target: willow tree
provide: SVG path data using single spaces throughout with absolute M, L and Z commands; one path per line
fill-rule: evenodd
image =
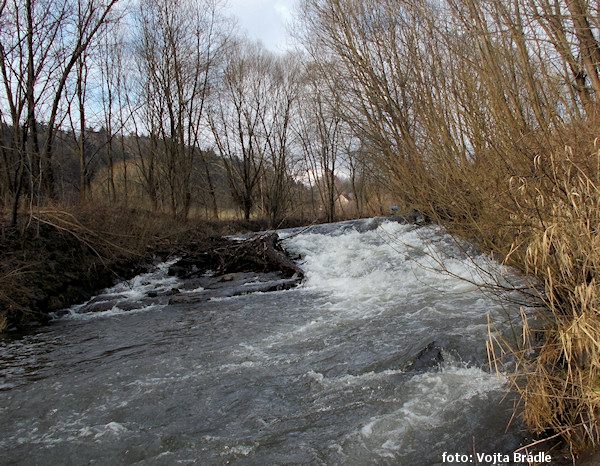
M 415 77 L 415 57 L 404 51 L 416 45 L 414 39 L 415 29 L 403 27 L 412 16 L 403 3 L 366 0 L 355 2 L 340 0 L 309 0 L 301 3 L 303 24 L 301 35 L 308 51 L 321 78 L 320 88 L 325 86 L 332 92 L 337 113 L 352 128 L 354 133 L 367 142 L 378 162 L 404 180 L 399 186 L 406 198 L 414 198 L 411 189 L 419 184 L 418 169 L 421 159 L 414 155 L 419 152 L 416 142 L 414 104 L 408 83 Z M 391 3 L 396 3 L 393 10 Z
M 542 28 L 532 25 L 555 20 L 549 15 L 542 15 L 534 7 L 537 2 L 523 0 L 474 2 L 469 0 L 428 1 L 370 0 L 303 0 L 302 5 L 302 36 L 305 45 L 337 99 L 336 103 L 340 114 L 368 149 L 371 159 L 395 180 L 395 191 L 407 204 L 443 217 L 470 221 L 496 211 L 484 199 L 489 192 L 500 192 L 506 178 L 524 172 L 537 154 L 588 101 L 594 99 L 593 76 L 580 74 L 587 62 L 583 36 L 577 43 L 575 23 L 566 16 L 565 3 L 560 11 L 558 29 L 565 31 L 567 42 L 551 41 Z M 583 65 L 568 67 L 565 46 L 571 56 L 581 58 Z M 574 96 L 570 92 L 574 86 L 579 90 Z M 572 68 L 573 74 L 562 72 Z

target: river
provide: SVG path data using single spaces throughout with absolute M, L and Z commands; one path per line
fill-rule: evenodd
M 519 308 L 504 305 L 475 286 L 492 276 L 511 277 L 506 270 L 483 255 L 465 255 L 462 245 L 436 227 L 425 227 L 371 219 L 281 232 L 286 248 L 301 257 L 300 264 L 307 274 L 303 285 L 291 290 L 249 294 L 188 304 L 169 304 L 162 292 L 182 285 L 181 280 L 167 275 L 168 263 L 127 283 L 119 284 L 94 301 L 109 303 L 96 313 L 77 305 L 48 326 L 0 339 L 0 464 L 381 464 L 428 465 L 442 463 L 442 453 L 505 453 L 517 448 L 522 436 L 517 425 L 507 429 L 512 409 L 511 397 L 504 399 L 507 383 L 487 369 L 488 314 L 504 332 L 519 321 Z M 440 260 L 450 273 L 438 272 Z

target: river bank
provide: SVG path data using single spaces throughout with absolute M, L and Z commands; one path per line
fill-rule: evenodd
M 229 242 L 221 236 L 264 230 L 269 225 L 264 221 L 205 221 L 176 222 L 172 217 L 131 209 L 126 210 L 84 207 L 74 211 L 45 210 L 34 217 L 21 217 L 18 227 L 14 228 L 4 223 L 0 225 L 0 333 L 47 323 L 51 313 L 89 299 L 97 291 L 146 271 L 155 263 L 175 255 L 197 255 L 206 250 L 212 251 L 226 248 Z M 218 263 L 218 256 L 212 255 L 207 259 Z M 286 226 L 296 226 L 299 222 L 290 221 Z

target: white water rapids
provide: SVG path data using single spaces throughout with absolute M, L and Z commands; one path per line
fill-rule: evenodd
M 487 370 L 486 342 L 488 315 L 506 332 L 519 321 L 518 308 L 502 305 L 475 286 L 493 276 L 507 278 L 507 272 L 481 254 L 472 260 L 453 239 L 436 228 L 386 222 L 378 227 L 373 219 L 281 232 L 287 250 L 301 256 L 300 264 L 307 274 L 304 284 L 292 290 L 252 294 L 189 304 L 169 305 L 162 292 L 175 287 L 186 288 L 183 281 L 167 275 L 168 264 L 107 291 L 86 306 L 75 307 L 51 325 L 0 341 L 0 447 L 3 464 L 178 464 L 385 464 L 428 465 L 442 463 L 442 453 L 506 453 L 518 447 L 520 437 L 516 427 L 506 431 L 513 404 L 502 400 L 507 388 L 502 380 Z M 440 259 L 450 273 L 439 273 Z M 414 358 L 426 347 L 425 358 Z

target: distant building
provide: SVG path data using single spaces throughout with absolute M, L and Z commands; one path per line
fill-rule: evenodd
M 342 193 L 338 195 L 335 201 L 335 207 L 337 211 L 343 215 L 347 215 L 353 213 L 356 209 L 356 203 L 352 194 L 350 193 Z

